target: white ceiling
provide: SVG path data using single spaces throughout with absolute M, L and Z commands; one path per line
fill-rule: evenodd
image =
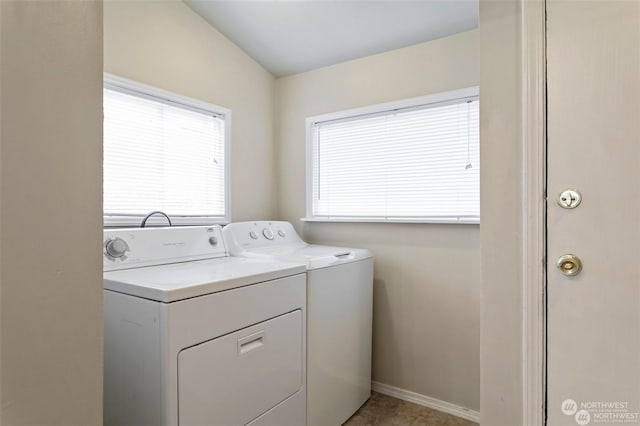
M 476 28 L 478 24 L 478 0 L 291 0 L 285 1 L 267 0 L 257 1 L 235 0 L 184 0 L 186 4 L 263 66 L 277 76 L 290 75 L 333 64 L 411 45 Z

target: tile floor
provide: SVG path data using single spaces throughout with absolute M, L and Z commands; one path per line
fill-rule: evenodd
M 473 422 L 425 407 L 374 392 L 371 398 L 342 426 L 478 426 L 478 424 Z

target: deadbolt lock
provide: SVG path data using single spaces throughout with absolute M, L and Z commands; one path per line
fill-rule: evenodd
M 573 209 L 577 207 L 581 202 L 581 194 L 577 190 L 573 189 L 564 189 L 558 196 L 557 202 L 562 208 L 567 209 Z
M 579 257 L 572 254 L 566 254 L 559 257 L 557 264 L 556 264 L 561 273 L 567 276 L 574 276 L 580 273 L 582 269 L 582 262 Z

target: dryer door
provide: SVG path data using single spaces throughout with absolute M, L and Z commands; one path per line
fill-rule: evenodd
M 223 425 L 228 426 L 245 425 L 300 390 L 303 384 L 303 324 L 301 311 L 297 310 L 181 351 L 178 356 L 178 376 L 179 422 L 180 426 L 195 425 Z

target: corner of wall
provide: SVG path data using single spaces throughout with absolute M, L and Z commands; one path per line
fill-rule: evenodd
M 273 107 L 273 127 L 272 131 L 273 157 L 274 194 L 275 204 L 273 218 L 276 220 L 285 220 L 282 216 L 281 208 L 280 208 L 282 201 L 282 195 L 280 179 L 281 150 L 280 117 L 281 113 L 280 108 L 280 100 L 281 96 L 280 91 L 280 85 L 281 78 L 274 78 L 274 84 Z
M 493 426 L 517 426 L 523 424 L 523 314 L 522 217 L 523 213 L 522 180 L 523 172 L 522 91 L 521 0 L 496 1 L 480 0 L 481 101 L 481 162 L 483 169 L 481 180 L 482 203 L 481 250 L 482 289 L 481 330 L 481 423 Z

